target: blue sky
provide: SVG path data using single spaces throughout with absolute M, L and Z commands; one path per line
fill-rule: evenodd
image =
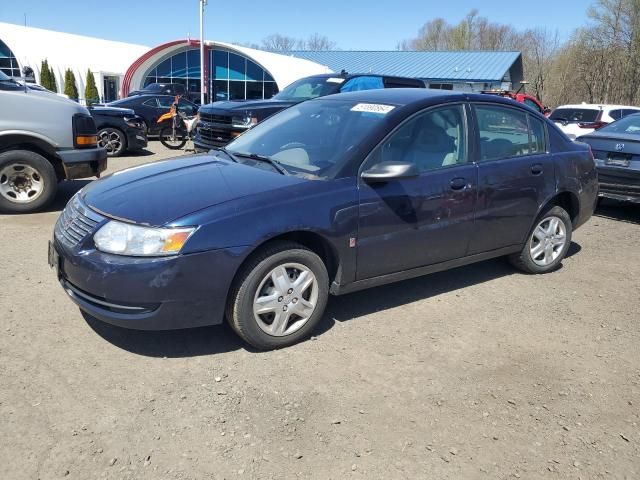
M 212 40 L 258 43 L 267 35 L 277 33 L 295 37 L 305 37 L 314 32 L 326 35 L 342 49 L 382 50 L 393 49 L 401 40 L 413 37 L 425 22 L 436 17 L 442 17 L 455 24 L 469 11 L 474 8 L 494 22 L 507 23 L 519 29 L 542 27 L 558 30 L 562 38 L 568 38 L 573 29 L 587 22 L 586 12 L 591 0 L 539 0 L 524 7 L 516 7 L 517 2 L 494 2 L 462 0 L 396 0 L 392 2 L 349 0 L 292 1 L 288 0 L 262 1 L 258 0 L 230 1 L 209 0 L 205 18 L 205 38 Z M 178 38 L 199 37 L 198 0 L 56 0 L 0 0 L 0 21 L 22 24 L 26 13 L 28 26 L 37 27 L 151 46 Z

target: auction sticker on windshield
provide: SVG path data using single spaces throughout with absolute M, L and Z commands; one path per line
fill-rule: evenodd
M 342 83 L 346 80 L 343 78 L 331 77 L 326 80 L 327 83 Z
M 357 112 L 361 112 L 374 113 L 385 115 L 394 109 L 395 107 L 390 105 L 378 104 L 360 103 L 351 108 L 351 111 Z

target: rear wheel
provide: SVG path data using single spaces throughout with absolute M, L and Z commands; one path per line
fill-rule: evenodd
M 98 146 L 105 148 L 108 157 L 117 157 L 121 156 L 127 147 L 126 137 L 122 131 L 109 127 L 98 131 Z
M 8 213 L 29 213 L 45 207 L 52 201 L 56 194 L 58 181 L 52 164 L 45 158 L 37 153 L 25 150 L 13 150 L 0 154 L 0 211 Z
M 328 299 L 329 283 L 326 267 L 318 255 L 302 246 L 294 243 L 283 242 L 271 245 L 258 254 L 242 268 L 234 285 L 227 308 L 227 318 L 234 330 L 246 341 L 254 347 L 265 350 L 280 348 L 291 345 L 308 336 L 321 319 Z
M 186 143 L 187 135 L 185 131 L 181 129 L 174 129 L 171 127 L 165 127 L 160 131 L 159 138 L 161 143 L 170 149 L 179 149 L 183 147 Z
M 571 242 L 572 230 L 572 223 L 569 214 L 562 208 L 558 206 L 553 206 L 546 209 L 538 218 L 521 252 L 510 256 L 510 262 L 518 268 L 528 273 L 539 274 L 550 272 L 556 270 L 566 255 Z

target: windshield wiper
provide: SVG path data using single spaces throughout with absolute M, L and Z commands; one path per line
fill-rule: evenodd
M 224 153 L 230 159 L 234 162 L 238 163 L 238 161 L 234 154 L 230 152 L 224 147 L 212 147 L 208 150 L 220 151 Z
M 267 156 L 252 153 L 238 152 L 234 152 L 234 155 L 240 157 L 247 158 L 268 163 L 274 167 L 277 171 L 283 175 L 289 175 L 289 172 L 283 167 L 281 163 Z

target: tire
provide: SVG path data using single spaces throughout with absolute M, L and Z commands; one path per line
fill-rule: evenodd
M 551 272 L 557 269 L 566 255 L 571 243 L 572 231 L 572 224 L 570 216 L 561 206 L 550 206 L 539 215 L 533 227 L 521 252 L 509 256 L 510 262 L 517 268 L 527 273 L 536 274 L 542 274 Z
M 111 158 L 121 156 L 127 149 L 127 142 L 125 134 L 120 130 L 112 127 L 108 127 L 99 130 L 97 134 L 98 138 L 98 145 L 106 149 L 107 151 L 107 156 Z
M 34 152 L 26 150 L 12 150 L 0 154 L 0 212 L 9 213 L 30 213 L 44 208 L 52 202 L 57 192 L 58 181 L 54 167 L 46 158 Z
M 240 337 L 255 348 L 262 350 L 272 350 L 292 345 L 309 336 L 321 319 L 325 309 L 329 293 L 329 280 L 327 270 L 321 258 L 310 250 L 296 243 L 278 242 L 268 246 L 249 259 L 239 272 L 230 293 L 226 314 L 228 322 Z M 254 305 L 262 305 L 263 313 L 255 313 Z M 300 281 L 301 285 L 296 285 L 295 281 Z
M 166 147 L 173 150 L 181 149 L 186 143 L 186 133 L 182 130 L 176 130 L 176 134 L 175 139 L 171 140 L 172 132 L 172 127 L 165 127 L 160 131 L 159 138 L 161 143 Z

